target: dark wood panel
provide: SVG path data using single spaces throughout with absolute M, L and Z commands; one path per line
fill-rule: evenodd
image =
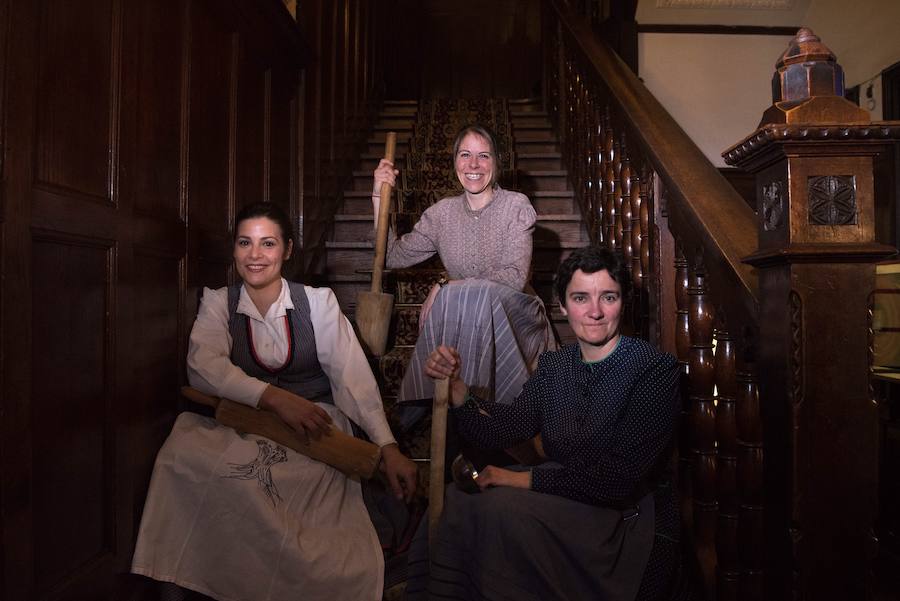
M 8 0 L 0 0 L 0 83 L 0 115 L 6 115 L 7 50 L 8 46 L 6 36 L 9 25 L 9 11 Z M 0 177 L 4 174 L 6 139 L 6 127 L 0 127 Z M 0 187 L 0 223 L 4 222 L 5 206 L 4 190 Z M 0 583 L 0 590 L 2 590 L 2 583 Z
M 121 197 L 132 203 L 136 212 L 172 221 L 180 219 L 181 160 L 183 72 L 185 57 L 184 37 L 187 24 L 186 2 L 166 1 L 130 3 L 125 16 L 125 38 L 128 44 L 129 62 L 126 71 L 125 92 L 123 101 Z
M 117 56 L 119 31 L 116 7 L 113 0 L 73 3 L 66 0 L 46 0 L 41 7 L 41 22 L 38 63 L 37 125 L 35 179 L 45 185 L 75 191 L 85 195 L 113 202 L 116 149 L 117 98 L 118 82 Z
M 231 144 L 232 60 L 234 50 L 233 35 L 226 25 L 212 13 L 214 5 L 205 3 L 194 3 L 190 36 L 191 40 L 190 159 L 189 189 L 190 201 L 189 213 L 191 222 L 201 227 L 223 232 L 229 228 L 228 214 L 231 173 L 229 164 Z
M 32 333 L 34 340 L 32 360 L 33 465 L 32 478 L 35 549 L 34 576 L 37 589 L 47 589 L 72 576 L 83 566 L 91 564 L 114 552 L 113 498 L 115 449 L 109 403 L 113 336 L 110 319 L 112 258 L 110 242 L 40 236 L 33 244 Z
M 439 0 L 396 0 L 396 18 L 389 24 L 395 33 L 388 51 L 388 98 L 447 97 L 522 97 L 538 95 L 541 81 L 540 27 L 540 2 L 536 0 L 460 0 L 450 3 Z M 477 38 L 459 33 L 474 30 L 478 32 Z
M 265 68 L 258 56 L 249 56 L 246 48 L 241 48 L 237 77 L 238 86 L 237 99 L 237 109 L 236 186 L 235 211 L 247 204 L 260 201 L 265 198 L 266 142 L 267 127 L 266 118 L 267 87 Z
M 133 386 L 124 400 L 132 405 L 136 436 L 130 443 L 132 448 L 132 465 L 135 476 L 134 507 L 132 511 L 134 533 L 137 530 L 155 456 L 173 423 L 178 403 L 177 385 L 182 381 L 186 350 L 186 342 L 180 317 L 183 304 L 181 285 L 184 262 L 181 256 L 158 253 L 153 249 L 135 248 L 133 269 L 142 276 L 135 282 L 134 296 L 134 364 L 140 367 L 135 370 Z
M 269 122 L 275 126 L 270 126 L 269 174 L 268 195 L 269 199 L 276 202 L 287 202 L 291 197 L 292 174 L 294 173 L 294 158 L 298 155 L 294 148 L 297 140 L 295 122 L 292 116 L 297 96 L 297 72 L 286 68 L 275 68 L 270 71 L 270 91 Z

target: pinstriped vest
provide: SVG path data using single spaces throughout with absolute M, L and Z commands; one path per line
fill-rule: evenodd
M 288 282 L 290 294 L 295 309 L 285 311 L 289 336 L 288 357 L 283 367 L 272 369 L 268 368 L 256 358 L 252 343 L 251 319 L 247 316 L 237 313 L 241 284 L 229 286 L 228 291 L 229 329 L 233 341 L 230 358 L 232 362 L 251 376 L 299 395 L 309 400 L 333 404 L 330 382 L 318 361 L 314 332 L 311 320 L 309 303 L 303 284 Z

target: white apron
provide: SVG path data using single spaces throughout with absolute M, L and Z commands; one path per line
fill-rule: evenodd
M 240 435 L 209 418 L 182 412 L 157 456 L 132 565 L 132 572 L 161 581 L 171 582 L 222 601 L 377 600 L 382 597 L 384 564 L 381 546 L 363 502 L 360 484 L 331 467 L 256 435 Z M 331 414 L 335 426 L 349 433 L 348 419 L 332 405 L 318 404 Z

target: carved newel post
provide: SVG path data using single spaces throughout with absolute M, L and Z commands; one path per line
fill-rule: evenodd
M 754 133 L 724 153 L 725 161 L 755 174 L 759 251 L 744 260 L 757 268 L 760 294 L 760 386 L 766 446 L 766 599 L 866 599 L 869 593 L 871 565 L 877 545 L 873 532 L 877 495 L 877 414 L 869 386 L 869 296 L 875 287 L 874 263 L 895 250 L 875 242 L 873 160 L 900 132 L 899 124 L 872 124 L 867 113 L 843 98 L 843 72 L 830 51 L 810 30 L 802 28 L 779 60 L 773 82 L 773 102 Z

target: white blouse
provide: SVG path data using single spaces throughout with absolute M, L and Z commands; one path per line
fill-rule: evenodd
M 335 295 L 330 289 L 304 286 L 309 302 L 318 360 L 329 379 L 335 406 L 350 419 L 361 427 L 375 444 L 382 446 L 396 442 L 387 423 L 377 384 L 351 325 L 341 311 Z M 228 288 L 205 289 L 196 320 L 191 331 L 187 362 L 187 375 L 191 386 L 205 393 L 256 407 L 268 383 L 248 375 L 231 361 L 230 354 L 233 343 L 228 324 Z M 242 285 L 236 312 L 249 316 L 256 355 L 267 367 L 283 366 L 288 354 L 288 339 L 283 320 L 287 310 L 294 308 L 287 282 L 282 278 L 281 294 L 263 318 Z

